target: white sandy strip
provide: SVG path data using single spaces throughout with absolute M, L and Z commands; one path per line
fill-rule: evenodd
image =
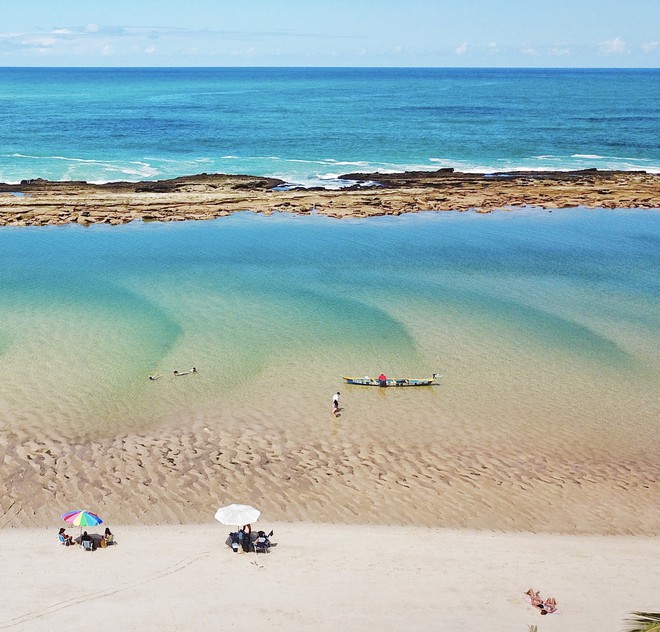
M 156 630 L 160 632 L 180 630 L 416 630 L 522 632 L 535 622 L 542 632 L 588 629 L 619 632 L 631 610 L 660 609 L 660 538 L 613 536 L 578 536 L 488 533 L 419 528 L 262 523 L 261 528 L 274 528 L 277 545 L 269 554 L 236 554 L 223 544 L 229 528 L 217 524 L 146 527 L 116 527 L 117 546 L 90 552 L 58 545 L 54 528 L 3 530 L 0 534 L 0 567 L 4 586 L 0 593 L 0 630 Z M 543 617 L 522 598 L 529 586 L 555 598 L 562 613 Z

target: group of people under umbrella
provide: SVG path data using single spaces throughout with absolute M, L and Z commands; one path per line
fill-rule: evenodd
M 269 552 L 272 545 L 269 538 L 273 536 L 272 530 L 267 535 L 264 531 L 252 532 L 251 524 L 257 521 L 260 516 L 260 511 L 249 505 L 233 504 L 218 509 L 214 518 L 225 525 L 239 525 L 238 531 L 229 533 L 226 543 L 236 552 Z M 74 544 L 80 544 L 85 550 L 94 550 L 99 547 L 104 548 L 109 545 L 115 543 L 114 537 L 109 528 L 106 527 L 103 535 L 95 534 L 90 534 L 82 527 L 96 527 L 104 522 L 97 514 L 90 511 L 82 510 L 74 510 L 61 515 L 62 519 L 73 526 L 80 526 L 80 534 L 76 539 L 69 535 L 64 527 L 60 528 L 58 535 L 61 544 L 68 546 Z
M 249 505 L 233 504 L 219 508 L 215 515 L 215 519 L 226 525 L 235 525 L 239 526 L 237 531 L 229 533 L 226 543 L 235 552 L 269 552 L 272 545 L 269 538 L 273 536 L 272 530 L 267 534 L 261 530 L 255 533 L 252 532 L 251 524 L 257 521 L 260 515 L 260 511 Z
M 108 527 L 106 527 L 103 535 L 95 534 L 90 534 L 85 530 L 83 533 L 83 527 L 87 527 L 98 526 L 104 522 L 97 514 L 84 510 L 74 510 L 61 515 L 62 519 L 72 525 L 80 527 L 80 534 L 77 539 L 67 534 L 64 527 L 60 528 L 58 535 L 60 543 L 66 546 L 80 544 L 83 550 L 93 551 L 97 548 L 104 548 L 115 543 L 114 536 Z

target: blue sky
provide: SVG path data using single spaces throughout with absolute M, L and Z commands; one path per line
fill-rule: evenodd
M 377 66 L 592 67 L 660 67 L 660 0 L 451 0 L 338 0 L 322 2 L 311 0 L 251 0 L 227 2 L 223 0 L 33 0 L 0 0 L 0 66 Z

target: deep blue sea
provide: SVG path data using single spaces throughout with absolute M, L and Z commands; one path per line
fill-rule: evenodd
M 488 172 L 517 169 L 575 169 L 588 168 L 660 171 L 660 70 L 428 69 L 178 68 L 174 69 L 0 68 L 0 181 L 15 182 L 28 178 L 100 181 L 159 179 L 204 172 L 236 173 L 275 176 L 295 184 L 341 186 L 336 176 L 355 171 L 395 171 L 452 167 L 459 170 Z

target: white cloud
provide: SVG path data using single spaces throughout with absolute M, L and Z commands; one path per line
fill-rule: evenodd
M 498 53 L 499 52 L 499 48 L 497 42 L 492 42 L 488 44 L 488 49 L 489 53 L 494 54 Z
M 537 49 L 530 46 L 523 46 L 519 49 L 522 54 L 532 56 L 538 56 L 541 54 L 540 53 Z
M 609 55 L 611 54 L 616 55 L 625 54 L 629 52 L 625 41 L 619 37 L 613 38 L 615 39 L 605 41 L 600 44 L 600 48 L 603 53 Z
M 571 49 L 566 46 L 557 46 L 555 47 L 551 47 L 547 49 L 547 55 L 555 57 L 571 56 Z
M 467 42 L 463 42 L 453 50 L 456 55 L 463 55 L 468 52 L 469 47 Z
M 652 52 L 658 47 L 659 43 L 655 41 L 654 42 L 650 42 L 642 43 L 640 47 L 644 53 L 648 54 Z
M 98 32 L 99 28 L 98 24 L 89 24 L 85 26 L 85 31 L 89 33 L 93 33 Z
M 25 46 L 35 47 L 42 50 L 53 47 L 59 43 L 59 41 L 57 38 L 46 36 L 41 37 L 29 37 L 22 40 L 22 44 Z

